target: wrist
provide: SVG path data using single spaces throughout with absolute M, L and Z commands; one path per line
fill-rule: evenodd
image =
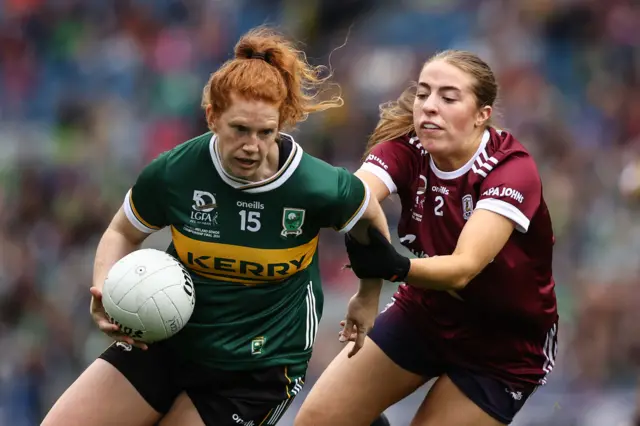
M 357 294 L 361 297 L 370 298 L 379 298 L 383 284 L 383 279 L 361 279 L 360 282 Z
M 396 267 L 393 275 L 389 279 L 389 281 L 396 282 L 402 282 L 407 280 L 411 267 L 411 260 L 407 257 L 403 256 L 399 256 L 396 263 Z

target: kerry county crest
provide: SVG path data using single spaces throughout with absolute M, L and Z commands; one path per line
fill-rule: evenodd
M 302 227 L 304 222 L 305 216 L 305 210 L 297 208 L 284 208 L 283 211 L 282 222 L 283 228 L 281 232 L 281 235 L 286 238 L 289 234 L 290 235 L 298 236 L 302 234 Z

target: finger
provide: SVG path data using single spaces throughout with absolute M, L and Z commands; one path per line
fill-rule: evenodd
M 339 331 L 339 339 L 343 334 L 347 336 L 347 341 L 351 342 L 355 342 L 357 337 L 357 329 L 354 324 L 351 330 L 347 330 L 345 327 L 346 322 L 343 319 L 340 323 L 340 325 L 344 330 Z
M 111 323 L 108 319 L 104 318 L 100 318 L 97 320 L 97 324 L 100 330 L 106 333 L 114 333 L 119 331 L 120 327 L 116 324 Z
M 100 310 L 102 311 L 93 312 L 92 315 L 94 319 L 100 330 L 106 333 L 116 332 L 120 330 L 119 325 L 111 320 L 104 310 Z
M 116 341 L 125 343 L 132 346 L 136 347 L 142 350 L 147 350 L 149 345 L 144 342 L 135 340 L 131 337 L 118 332 L 112 332 L 107 334 Z
M 89 289 L 93 297 L 94 297 L 99 300 L 103 299 L 102 298 L 102 294 L 101 290 L 94 286 L 93 286 Z
M 357 332 L 351 332 L 346 340 L 348 342 L 355 342 L 357 339 Z M 339 332 L 339 339 L 342 334 L 342 332 Z
M 349 359 L 350 358 L 356 354 L 363 347 L 365 339 L 367 333 L 365 329 L 363 329 L 359 328 L 356 334 L 355 341 L 355 342 L 348 355 Z
M 133 341 L 132 345 L 142 350 L 146 350 L 148 349 L 148 345 L 146 343 L 139 341 Z
M 130 337 L 126 336 L 119 336 L 116 340 L 124 342 L 134 347 L 138 348 L 142 350 L 146 350 L 148 349 L 148 345 L 146 343 L 138 341 L 135 340 Z
M 346 342 L 348 341 L 351 334 L 351 330 L 353 329 L 354 325 L 350 320 L 345 320 L 347 321 L 342 321 L 344 322 L 343 329 L 340 331 L 339 336 L 339 341 L 342 342 Z

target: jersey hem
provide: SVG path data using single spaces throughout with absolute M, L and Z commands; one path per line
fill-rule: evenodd
M 516 224 L 516 229 L 522 233 L 526 233 L 530 224 L 530 220 L 516 207 L 504 201 L 491 198 L 479 200 L 476 206 L 476 209 L 483 209 L 494 212 L 511 220 Z
M 211 368 L 229 371 L 241 371 L 252 370 L 282 366 L 295 366 L 308 363 L 311 357 L 311 353 L 299 356 L 291 356 L 268 359 L 258 359 L 250 361 L 239 362 L 235 359 L 221 360 L 223 359 L 211 360 L 189 360 L 206 368 Z
M 371 163 L 364 163 L 359 169 L 371 173 L 383 182 L 391 194 L 397 193 L 397 187 L 389 173 L 381 167 Z
M 339 233 L 346 233 L 350 231 L 353 227 L 360 219 L 363 215 L 367 208 L 369 203 L 371 194 L 370 190 L 368 186 L 365 182 L 361 180 L 364 186 L 365 194 L 362 202 L 358 209 L 353 215 L 341 228 L 337 229 Z
M 145 221 L 144 221 L 135 208 L 132 198 L 130 189 L 127 193 L 123 204 L 123 208 L 125 215 L 132 225 L 137 229 L 142 232 L 147 234 L 151 234 L 161 229 L 152 225 Z

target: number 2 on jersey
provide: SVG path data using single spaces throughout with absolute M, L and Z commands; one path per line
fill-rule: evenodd
M 259 231 L 261 227 L 260 216 L 260 212 L 254 211 L 240 210 L 239 214 L 241 218 L 241 222 L 240 227 L 242 231 L 246 231 L 255 232 Z
M 444 200 L 443 196 L 439 195 L 435 197 L 435 200 L 436 204 L 434 208 L 434 214 L 437 216 L 443 216 L 443 213 L 442 208 L 444 204 Z

